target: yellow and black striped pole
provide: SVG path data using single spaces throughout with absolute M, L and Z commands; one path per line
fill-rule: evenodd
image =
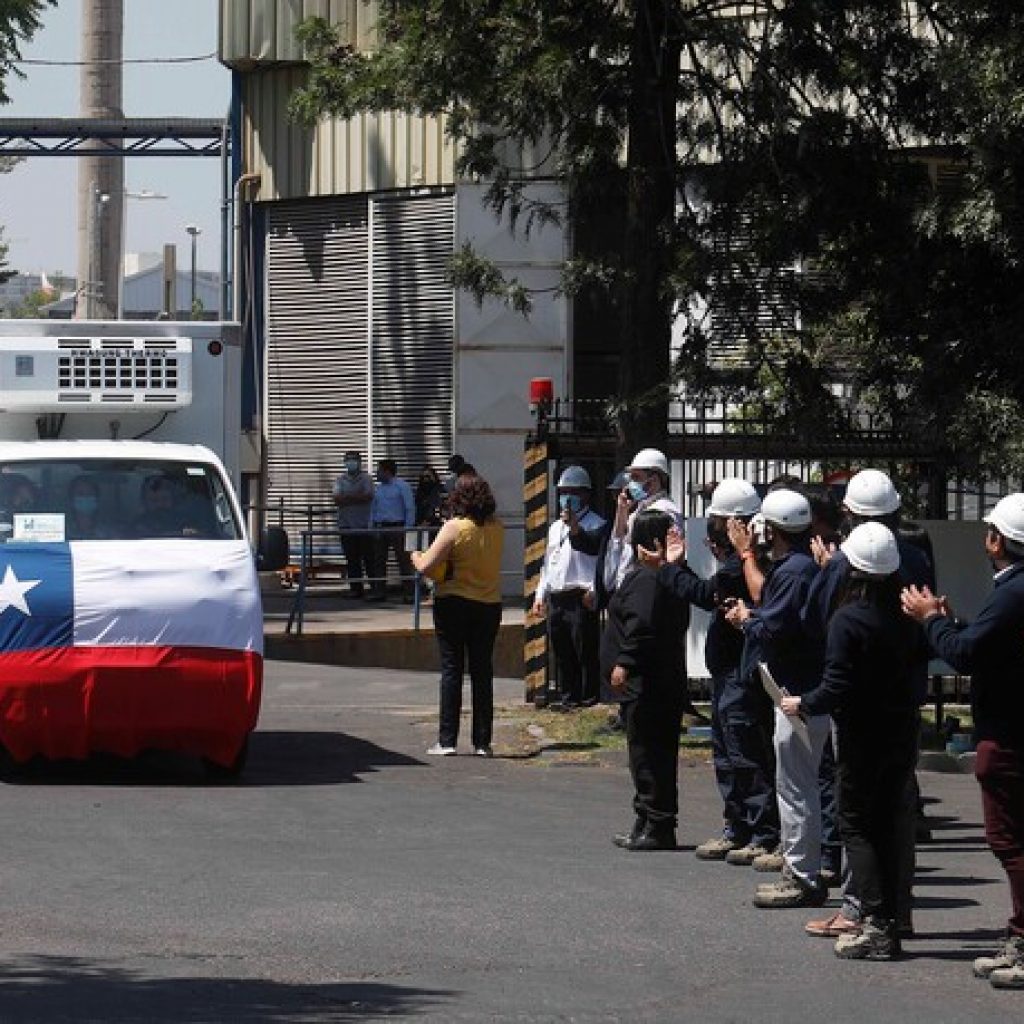
M 532 616 L 531 611 L 538 585 L 546 548 L 548 521 L 547 495 L 548 491 L 548 447 L 545 440 L 530 435 L 526 441 L 524 460 L 524 509 L 525 529 L 524 552 L 524 594 L 526 601 L 526 611 L 524 631 L 524 658 L 525 698 L 527 702 L 535 702 L 544 697 L 547 687 L 547 637 L 545 619 Z

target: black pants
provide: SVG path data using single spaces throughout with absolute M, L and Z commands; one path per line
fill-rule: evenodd
M 457 746 L 462 700 L 463 675 L 467 657 L 471 683 L 472 705 L 472 743 L 475 749 L 490 746 L 492 737 L 493 703 L 493 650 L 501 618 L 501 605 L 484 603 L 459 597 L 438 597 L 434 602 L 433 615 L 441 662 L 439 743 L 444 746 Z
M 838 746 L 837 780 L 840 830 L 846 848 L 854 884 L 861 901 L 863 916 L 895 921 L 898 910 L 902 857 L 903 818 L 908 812 L 905 794 L 916 761 L 918 715 L 890 716 L 888 722 L 865 724 L 837 722 Z
M 634 807 L 637 818 L 654 826 L 675 827 L 678 810 L 678 787 L 677 780 L 678 756 L 684 697 L 682 691 L 672 686 L 672 694 L 644 695 L 623 704 L 630 770 L 635 790 Z
M 373 551 L 372 536 L 367 533 L 352 533 L 342 530 L 340 537 L 346 564 L 346 571 L 352 593 L 358 595 L 363 593 L 364 578 L 373 575 Z
M 374 564 L 373 575 L 380 578 L 373 583 L 373 591 L 383 594 L 386 588 L 387 560 L 389 550 L 393 550 L 401 578 L 402 595 L 411 596 L 414 588 L 414 572 L 410 555 L 405 549 L 405 527 L 403 523 L 383 523 L 379 526 L 385 528 L 373 536 L 374 548 Z
M 583 590 L 572 590 L 548 594 L 549 608 L 547 622 L 548 634 L 557 668 L 559 692 L 563 699 L 578 703 L 587 700 L 596 700 L 600 691 L 599 646 L 599 615 L 583 606 Z

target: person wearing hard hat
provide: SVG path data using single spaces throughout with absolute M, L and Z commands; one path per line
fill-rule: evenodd
M 619 496 L 604 568 L 604 581 L 609 594 L 620 583 L 634 558 L 631 534 L 632 525 L 638 513 L 650 509 L 664 511 L 672 517 L 677 528 L 683 533 L 684 521 L 680 510 L 670 497 L 668 491 L 670 473 L 668 461 L 664 453 L 655 448 L 646 448 L 639 451 L 626 469 L 629 479 Z
M 901 498 L 889 476 L 880 470 L 868 468 L 857 472 L 848 483 L 842 506 L 842 531 L 848 534 L 861 523 L 880 522 L 894 533 L 900 557 L 899 575 L 902 583 L 935 588 L 934 568 L 922 548 L 903 538 L 899 533 Z M 822 569 L 812 584 L 803 613 L 804 626 L 810 640 L 824 652 L 828 616 L 839 590 L 850 570 L 850 564 L 842 548 L 836 549 L 817 539 L 812 541 L 812 552 Z M 919 795 L 913 772 L 904 798 L 915 813 L 902 816 L 900 822 L 906 828 L 900 842 L 903 853 L 899 908 L 899 926 L 905 936 L 912 932 L 912 886 L 915 867 L 915 837 L 916 811 Z M 859 929 L 861 914 L 855 883 L 844 871 L 842 904 L 837 912 L 825 918 L 808 922 L 805 929 L 810 936 L 835 937 Z M 919 704 L 926 697 L 928 652 L 921 644 L 917 653 L 915 675 Z M 821 783 L 823 803 L 834 802 L 834 780 L 823 769 Z
M 621 701 L 627 741 L 629 766 L 635 789 L 633 804 L 635 819 L 632 829 L 613 837 L 615 845 L 633 852 L 675 849 L 678 806 L 678 762 L 684 693 L 678 682 L 678 637 L 687 631 L 690 607 L 672 598 L 658 583 L 655 570 L 635 557 L 641 545 L 649 550 L 665 546 L 667 534 L 674 521 L 669 513 L 650 508 L 637 516 L 633 525 L 634 558 L 622 581 L 610 597 L 607 620 L 601 643 L 601 672 Z
M 882 523 L 868 522 L 857 526 L 840 546 L 849 567 L 829 619 L 824 667 L 819 683 L 802 694 L 782 697 L 781 710 L 792 721 L 827 721 L 830 714 L 836 722 L 840 829 L 862 910 L 861 927 L 836 938 L 836 956 L 849 959 L 892 960 L 901 952 L 896 918 L 901 869 L 900 819 L 910 813 L 902 796 L 916 764 L 919 717 L 915 683 L 916 651 L 921 641 L 919 629 L 900 612 L 900 556 L 895 535 Z
M 548 639 L 557 669 L 560 708 L 568 709 L 597 702 L 600 686 L 600 671 L 598 658 L 599 622 L 594 592 L 597 557 L 581 550 L 572 543 L 573 535 L 599 536 L 606 522 L 590 508 L 592 485 L 588 472 L 580 465 L 570 465 L 563 470 L 556 485 L 560 515 L 549 528 L 545 557 L 532 610 L 534 615 L 547 618 Z
M 1013 903 L 1004 946 L 998 954 L 974 960 L 974 973 L 1000 988 L 1024 989 L 1024 691 L 1017 668 L 1024 654 L 1024 493 L 1015 493 L 1001 499 L 984 521 L 988 524 L 983 546 L 994 570 L 994 588 L 973 622 L 967 625 L 954 618 L 947 600 L 925 587 L 908 586 L 902 593 L 903 611 L 922 624 L 931 649 L 958 672 L 971 675 L 971 701 L 976 749 L 975 773 L 981 788 L 986 836 L 991 849 L 1006 871 Z
M 712 613 L 706 636 L 705 661 L 712 678 L 712 751 L 716 779 L 723 802 L 723 827 L 720 834 L 697 847 L 696 857 L 706 860 L 728 860 L 732 863 L 749 863 L 757 856 L 775 851 L 779 838 L 778 813 L 774 788 L 774 754 L 771 740 L 772 706 L 758 680 L 746 680 L 740 675 L 744 637 L 725 620 L 725 612 L 737 599 L 754 604 L 744 577 L 742 561 L 729 539 L 727 525 L 731 517 L 748 524 L 762 504 L 752 484 L 739 478 L 724 478 L 713 490 L 707 510 L 707 543 L 719 564 L 716 573 L 707 580 L 699 578 L 685 563 L 686 543 L 678 531 L 671 531 L 664 552 L 641 550 L 640 557 L 645 563 L 659 567 L 658 583 L 679 599 Z
M 817 569 L 809 551 L 811 509 L 805 496 L 784 487 L 769 493 L 761 504 L 771 564 L 763 575 L 760 606 L 753 610 L 741 599 L 726 612 L 727 621 L 744 632 L 743 678 L 755 677 L 762 662 L 780 687 L 797 696 L 815 686 L 820 676 L 821 654 L 807 640 L 799 617 Z M 780 845 L 784 863 L 782 880 L 758 888 L 754 904 L 764 908 L 822 906 L 829 892 L 819 878 L 821 850 L 821 811 L 818 784 L 818 768 L 830 724 L 827 716 L 813 716 L 798 728 L 776 708 L 774 739 L 777 799 L 780 819 Z M 750 527 L 733 518 L 729 523 L 729 537 L 740 556 L 749 588 L 753 591 L 762 574 L 756 563 L 755 538 Z M 751 862 L 755 868 L 772 855 L 760 855 Z

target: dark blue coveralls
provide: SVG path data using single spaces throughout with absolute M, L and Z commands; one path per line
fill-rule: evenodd
M 678 599 L 710 612 L 712 616 L 706 637 L 705 660 L 712 677 L 712 746 L 715 775 L 724 805 L 723 836 L 740 846 L 751 844 L 774 850 L 779 836 L 778 813 L 774 787 L 774 755 L 772 747 L 772 706 L 758 679 L 742 679 L 740 669 L 744 644 L 743 634 L 725 620 L 721 603 L 730 597 L 753 603 L 745 582 L 740 557 L 733 551 L 721 564 L 715 575 L 704 581 L 687 566 L 663 565 L 658 574 L 658 583 Z

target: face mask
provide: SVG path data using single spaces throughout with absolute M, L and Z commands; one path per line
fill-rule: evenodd
M 559 497 L 559 504 L 561 509 L 570 511 L 574 514 L 578 514 L 582 507 L 582 501 L 579 496 L 570 494 L 564 494 Z
M 627 491 L 631 499 L 637 502 L 641 501 L 647 496 L 645 487 L 641 482 L 631 479 L 627 486 Z
M 358 473 L 360 468 L 360 461 L 349 460 L 345 462 L 346 470 L 351 474 L 354 475 Z
M 98 500 L 95 496 L 87 495 L 78 495 L 73 498 L 73 506 L 75 511 L 80 514 L 87 515 L 94 515 L 98 509 Z

